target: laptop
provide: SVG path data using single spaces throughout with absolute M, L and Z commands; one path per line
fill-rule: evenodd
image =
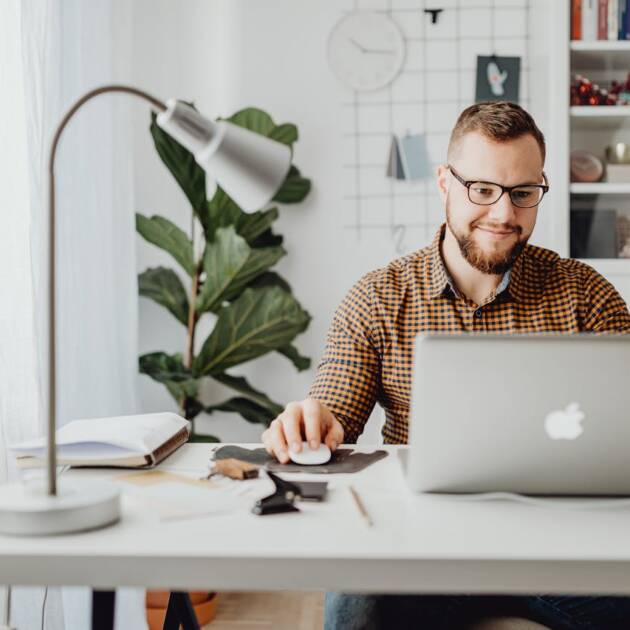
M 630 334 L 533 334 L 497 335 L 464 333 L 460 335 L 422 334 L 417 338 L 411 402 L 409 447 L 406 456 L 406 473 L 409 486 L 413 491 L 451 493 L 508 492 L 545 495 L 630 495 Z

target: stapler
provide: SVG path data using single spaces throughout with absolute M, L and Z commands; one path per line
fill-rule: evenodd
M 275 488 L 274 493 L 257 501 L 252 509 L 253 514 L 264 515 L 288 512 L 299 512 L 300 510 L 295 506 L 295 502 L 301 498 L 299 486 L 294 483 L 284 480 L 270 471 L 266 470 L 266 474 L 273 481 Z

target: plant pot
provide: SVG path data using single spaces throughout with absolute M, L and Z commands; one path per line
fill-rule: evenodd
M 149 630 L 162 630 L 170 595 L 170 591 L 147 590 L 146 595 L 146 613 Z M 217 593 L 204 591 L 188 592 L 199 625 L 202 626 L 209 623 L 216 616 L 217 598 Z

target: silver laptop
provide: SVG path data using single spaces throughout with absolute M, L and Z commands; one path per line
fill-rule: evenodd
M 533 494 L 570 495 L 630 495 L 630 335 L 557 334 L 527 335 L 465 334 L 459 335 L 430 334 L 418 336 L 416 343 L 410 419 L 410 439 L 406 465 L 408 482 L 412 490 L 432 492 L 475 492 L 504 491 Z

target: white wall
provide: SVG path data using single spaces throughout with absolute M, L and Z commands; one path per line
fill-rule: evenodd
M 296 341 L 302 352 L 313 358 L 313 369 L 299 374 L 282 356 L 267 356 L 239 370 L 251 377 L 251 382 L 281 402 L 303 397 L 311 383 L 333 310 L 352 283 L 367 271 L 380 266 L 397 256 L 391 235 L 378 231 L 363 233 L 359 241 L 355 232 L 344 230 L 344 172 L 342 168 L 342 120 L 340 103 L 349 95 L 330 72 L 326 60 L 326 38 L 347 4 L 336 0 L 301 1 L 291 0 L 188 0 L 184 3 L 168 0 L 134 0 L 134 34 L 133 81 L 163 97 L 173 96 L 193 100 L 205 113 L 226 115 L 246 106 L 257 106 L 269 111 L 277 122 L 293 122 L 299 126 L 300 138 L 295 148 L 295 162 L 305 175 L 313 179 L 313 190 L 303 205 L 283 207 L 276 230 L 284 235 L 288 256 L 277 266 L 313 319 L 309 329 Z M 134 142 L 137 210 L 145 214 L 162 214 L 188 230 L 190 213 L 185 199 L 157 157 L 146 129 L 148 114 L 139 107 Z M 183 351 L 185 331 L 165 310 L 142 298 L 140 306 L 140 351 L 165 350 L 169 352 Z M 247 424 L 234 414 L 210 417 L 203 426 L 226 440 L 258 440 L 262 427 Z M 174 406 L 164 388 L 144 377 L 141 392 L 142 407 L 150 411 Z M 138 271 L 159 264 L 171 265 L 170 260 L 155 248 L 138 239 Z M 544 122 L 547 86 L 543 63 L 535 62 L 533 68 L 542 84 L 531 105 L 535 115 Z M 550 235 L 544 225 L 538 232 L 538 242 L 549 242 Z M 534 52 L 537 60 L 544 59 L 544 48 L 539 45 Z M 547 25 L 541 21 L 537 36 L 547 33 Z M 407 244 L 410 250 L 426 245 L 425 241 Z M 421 6 L 423 2 L 409 0 L 408 5 Z M 366 437 L 376 441 L 377 430 Z M 476 0 L 475 5 L 489 3 Z

